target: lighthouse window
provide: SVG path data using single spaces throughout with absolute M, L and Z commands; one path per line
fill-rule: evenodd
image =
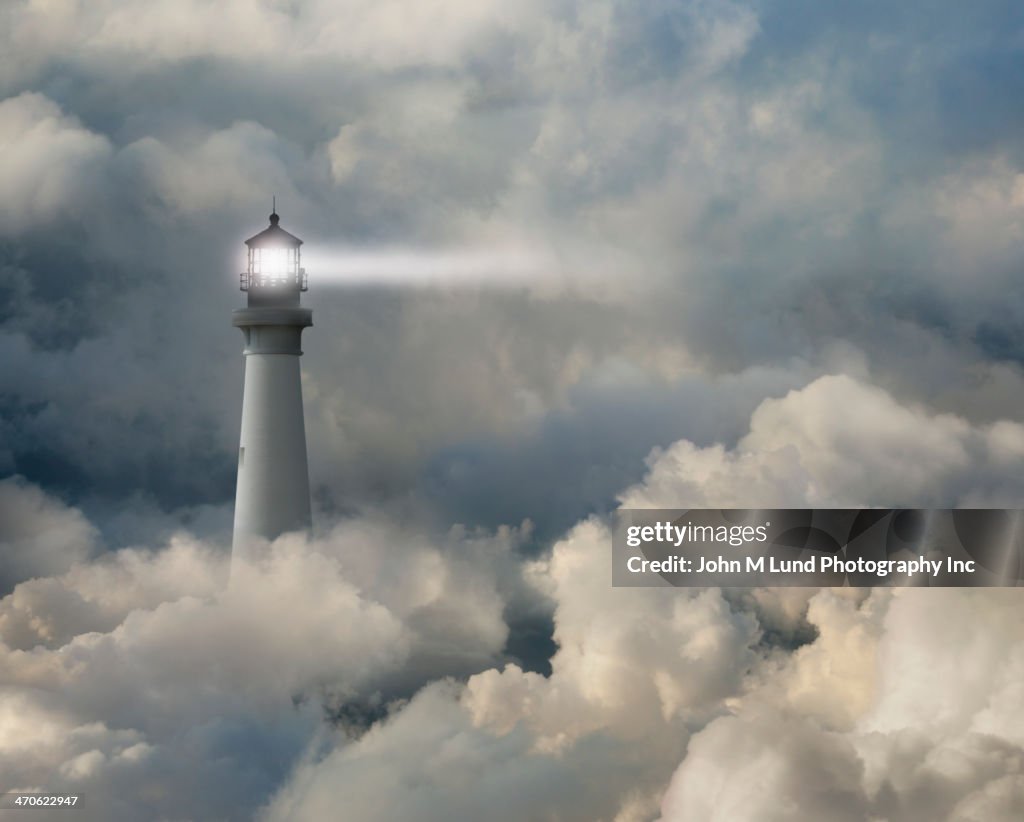
M 260 285 L 277 285 L 289 282 L 297 282 L 299 257 L 299 249 L 291 247 L 264 247 L 250 249 L 249 256 L 249 270 L 254 283 Z
M 282 248 L 267 248 L 260 251 L 260 276 L 265 280 L 273 282 L 284 280 L 289 272 L 289 250 Z

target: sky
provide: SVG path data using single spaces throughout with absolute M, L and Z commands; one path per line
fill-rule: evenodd
M 540 0 L 376 0 L 9 0 L 0 10 L 0 773 L 15 786 L 73 785 L 85 797 L 80 819 L 325 819 L 343 806 L 365 820 L 937 820 L 1011 820 L 1024 816 L 1024 604 L 1013 590 L 611 589 L 609 515 L 622 507 L 1024 507 L 1024 293 L 1024 12 L 1018 3 Z M 303 386 L 315 525 L 312 537 L 284 536 L 226 586 L 243 372 L 241 335 L 230 325 L 246 238 L 264 227 L 275 195 L 282 226 L 303 238 L 314 326 L 304 334 Z

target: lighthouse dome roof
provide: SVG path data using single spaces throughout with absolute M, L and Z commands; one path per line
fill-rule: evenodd
M 268 228 L 245 240 L 245 244 L 251 248 L 276 247 L 297 247 L 303 244 L 302 240 L 280 227 L 279 222 L 279 215 L 275 212 L 270 215 L 270 224 Z

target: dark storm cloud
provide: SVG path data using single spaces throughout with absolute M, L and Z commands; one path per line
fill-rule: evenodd
M 202 9 L 126 2 L 62 8 L 19 3 L 6 7 L 2 186 L 5 469 L 98 506 L 136 489 L 167 511 L 230 502 L 240 373 L 239 340 L 227 323 L 240 239 L 259 226 L 275 192 L 287 223 L 314 246 L 341 239 L 358 245 L 510 242 L 546 247 L 563 263 L 522 294 L 442 295 L 331 291 L 312 281 L 317 324 L 307 336 L 307 409 L 314 477 L 323 506 L 342 510 L 416 489 L 457 519 L 490 523 L 533 518 L 550 535 L 636 479 L 646 451 L 682 436 L 702 444 L 738 432 L 702 424 L 688 369 L 733 372 L 800 359 L 805 379 L 838 365 L 822 351 L 849 348 L 838 367 L 867 372 L 891 390 L 978 419 L 1003 416 L 1024 392 L 1015 371 L 993 363 L 1018 359 L 1022 336 L 1012 308 L 1020 259 L 1018 173 L 1019 13 L 1008 4 L 863 6 L 831 10 L 809 3 L 502 6 L 445 4 L 426 39 L 397 24 L 392 5 L 353 8 L 343 31 L 326 3 L 240 5 L 219 16 Z M 645 374 L 623 400 L 585 387 L 616 359 Z M 978 379 L 998 384 L 981 403 L 967 397 Z M 795 387 L 785 368 L 761 398 Z M 758 399 L 751 395 L 736 410 L 741 421 Z
M 664 448 L 681 438 L 705 446 L 717 442 L 734 444 L 745 432 L 751 411 L 767 396 L 784 394 L 807 379 L 808 370 L 795 363 L 790 369 L 756 369 L 711 381 L 692 376 L 667 384 L 653 383 L 635 367 L 613 363 L 570 392 L 568 408 L 542 416 L 525 436 L 520 434 L 505 441 L 488 438 L 481 442 L 463 441 L 434 455 L 425 469 L 424 492 L 433 504 L 455 520 L 491 526 L 528 517 L 534 525 L 532 536 L 544 545 L 583 518 L 612 511 L 621 489 L 642 479 L 644 459 L 653 448 Z

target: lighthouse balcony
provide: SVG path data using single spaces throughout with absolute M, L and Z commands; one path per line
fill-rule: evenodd
M 282 276 L 270 276 L 255 274 L 249 271 L 240 272 L 240 290 L 246 292 L 253 288 L 268 289 L 296 287 L 303 292 L 308 291 L 308 278 L 305 268 L 298 268 L 295 272 Z

